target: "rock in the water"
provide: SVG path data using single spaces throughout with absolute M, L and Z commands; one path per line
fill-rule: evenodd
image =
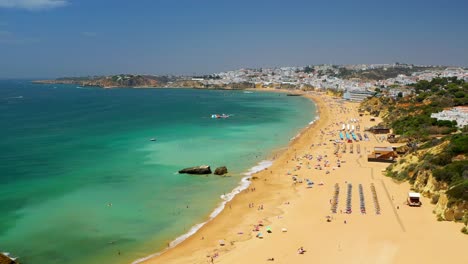
M 228 171 L 226 166 L 224 166 L 216 168 L 215 172 L 213 173 L 216 175 L 223 175 L 227 173 Z
M 179 173 L 196 174 L 211 174 L 212 172 L 210 168 L 210 166 L 202 165 L 204 166 L 199 166 L 187 168 L 180 170 Z

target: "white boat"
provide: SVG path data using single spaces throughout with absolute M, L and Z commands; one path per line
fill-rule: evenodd
M 156 141 L 156 138 L 151 138 L 150 141 Z
M 221 114 L 212 114 L 211 117 L 213 119 L 217 119 L 224 118 L 222 119 L 228 118 L 232 115 L 228 115 L 223 113 L 224 114 L 219 115 Z

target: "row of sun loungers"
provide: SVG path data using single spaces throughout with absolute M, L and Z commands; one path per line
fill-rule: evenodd
M 348 214 L 352 213 L 351 201 L 352 199 L 352 184 L 349 183 L 347 186 L 347 191 L 346 208 L 346 213 Z
M 362 214 L 366 214 L 365 202 L 363 190 L 362 184 L 359 184 L 359 191 L 360 205 L 360 209 Z
M 373 197 L 375 209 L 377 215 L 380 215 L 381 211 L 377 195 L 375 187 L 373 183 L 371 183 L 371 192 Z
M 337 212 L 338 201 L 340 188 L 338 183 L 336 183 L 334 187 L 335 188 L 333 198 L 331 202 L 331 211 L 336 214 Z
M 334 187 L 334 192 L 333 197 L 331 201 L 331 212 L 336 214 L 337 212 L 338 203 L 340 188 L 337 182 Z M 352 184 L 348 182 L 347 187 L 346 208 L 345 213 L 350 214 L 352 213 Z M 366 214 L 366 209 L 363 185 L 359 184 L 358 188 L 360 204 L 360 210 L 361 214 Z M 380 215 L 381 211 L 376 191 L 375 187 L 373 183 L 371 183 L 370 188 L 374 203 L 376 215 Z

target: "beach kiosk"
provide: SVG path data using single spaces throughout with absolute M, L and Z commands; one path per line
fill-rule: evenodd
M 411 206 L 421 206 L 421 204 L 420 199 L 421 195 L 420 193 L 410 192 L 409 191 L 408 198 L 408 205 Z

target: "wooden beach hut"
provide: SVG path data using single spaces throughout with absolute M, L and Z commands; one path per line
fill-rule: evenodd
M 393 163 L 395 162 L 398 155 L 397 154 L 395 150 L 391 147 L 375 147 L 373 152 L 369 155 L 368 156 L 368 161 L 371 162 L 378 162 Z
M 390 133 L 390 129 L 382 126 L 374 126 L 369 129 L 370 132 L 376 134 L 386 134 Z

